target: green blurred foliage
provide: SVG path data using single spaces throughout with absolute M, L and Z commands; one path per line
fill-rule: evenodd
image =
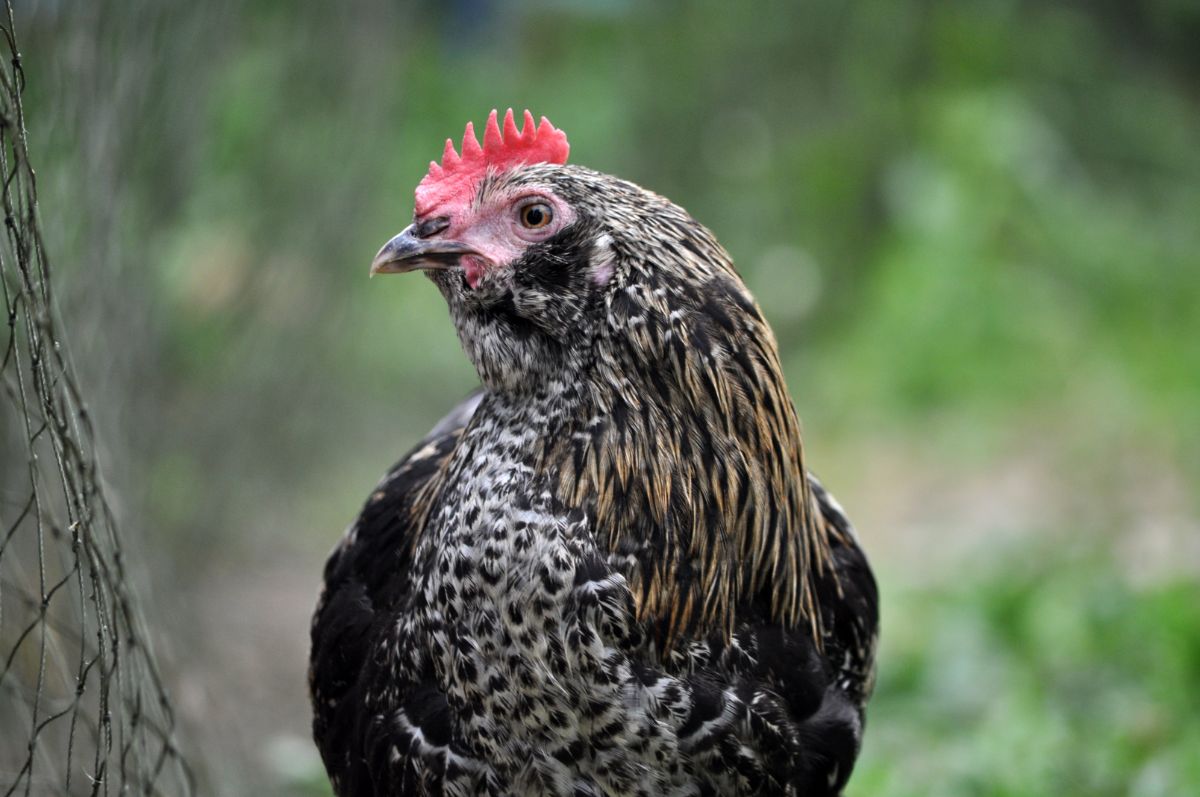
M 1200 791 L 1197 589 L 1185 580 L 1134 585 L 1121 547 L 1147 523 L 1197 530 L 1200 417 L 1200 8 L 1186 0 L 1061 2 L 881 0 L 762 4 L 553 0 L 397 4 L 378 0 L 300 6 L 275 0 L 59 2 L 26 5 L 30 125 L 59 293 L 111 452 L 110 472 L 162 588 L 165 650 L 201 663 L 179 675 L 179 691 L 200 694 L 196 734 L 224 793 L 321 793 L 311 749 L 263 741 L 282 727 L 304 739 L 303 624 L 324 554 L 379 474 L 475 382 L 435 290 L 421 278 L 366 280 L 371 254 L 410 219 L 413 188 L 445 139 L 496 107 L 530 108 L 569 132 L 573 161 L 629 178 L 684 205 L 726 244 L 775 327 L 816 469 L 845 500 L 885 578 L 881 680 L 852 794 L 1178 794 Z M 1027 550 L 997 556 L 986 504 L 964 482 L 1045 449 L 1051 466 L 1028 511 L 1039 523 L 1014 530 Z M 927 483 L 970 504 L 958 560 L 937 567 L 881 509 L 896 492 L 923 504 Z M 241 662 L 259 643 L 211 616 L 222 604 L 213 584 L 238 585 L 236 612 L 287 630 L 296 652 Z M 226 682 L 252 681 L 257 693 L 231 701 Z
M 1200 695 L 1194 687 L 1200 677 L 1200 585 L 1192 580 L 1131 589 L 1103 560 L 1035 546 L 1003 555 L 967 580 L 943 588 L 894 591 L 881 658 L 884 664 L 869 719 L 865 752 L 849 793 L 901 797 L 905 795 L 1177 795 L 1193 793 L 1200 784 L 1200 768 L 1195 753 L 1200 746 Z

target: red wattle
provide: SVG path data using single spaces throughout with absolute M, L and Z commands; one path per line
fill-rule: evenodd
M 461 261 L 467 283 L 471 289 L 475 289 L 482 278 L 485 268 L 483 262 L 478 258 L 471 256 L 465 256 Z

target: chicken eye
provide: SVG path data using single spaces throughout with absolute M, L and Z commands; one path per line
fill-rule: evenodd
M 528 229 L 536 229 L 543 228 L 549 224 L 553 218 L 553 211 L 549 204 L 538 202 L 526 205 L 521 208 L 519 212 L 520 221 L 523 226 Z

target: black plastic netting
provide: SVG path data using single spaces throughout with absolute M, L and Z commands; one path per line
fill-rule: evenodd
M 4 398 L 0 403 L 0 504 L 0 795 L 126 793 L 180 795 L 194 793 L 193 775 L 175 743 L 175 720 L 124 559 L 119 531 L 98 470 L 93 429 L 69 358 L 66 335 L 53 300 L 50 270 L 38 217 L 35 176 L 29 157 L 21 96 L 26 82 L 15 37 L 11 2 L 7 4 L 0 21 L 7 56 L 0 66 L 0 172 L 5 229 L 0 247 L 0 273 L 7 324 L 0 350 L 0 381 Z

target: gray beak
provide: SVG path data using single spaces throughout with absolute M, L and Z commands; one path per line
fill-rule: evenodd
M 477 253 L 470 247 L 457 241 L 419 238 L 416 234 L 416 224 L 410 226 L 387 242 L 378 252 L 371 265 L 370 272 L 372 276 L 379 273 L 404 273 L 415 270 L 444 269 L 458 267 L 461 256 Z

